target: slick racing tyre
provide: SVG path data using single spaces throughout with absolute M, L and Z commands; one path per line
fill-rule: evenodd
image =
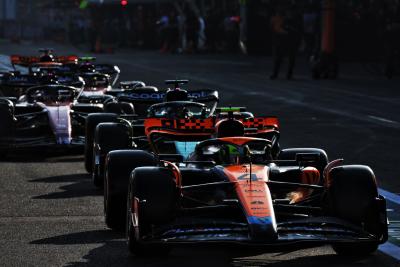
M 109 113 L 96 113 L 94 114 L 89 114 L 87 118 L 86 117 L 85 136 L 85 144 L 84 153 L 85 163 L 85 167 L 88 173 L 92 173 L 93 171 L 93 150 L 95 130 L 97 125 L 102 122 L 117 122 L 118 116 L 117 118 L 117 114 Z
M 153 154 L 139 150 L 115 150 L 110 152 L 109 152 L 106 158 L 104 182 L 104 206 L 105 222 L 109 228 L 123 231 L 125 228 L 125 222 L 127 197 L 130 174 L 135 168 L 145 166 L 157 166 L 157 160 Z
M 118 114 L 125 115 L 131 115 L 135 114 L 135 112 L 133 104 L 126 102 L 111 102 L 106 104 L 104 109 L 105 111 L 105 112 Z
M 330 172 L 331 185 L 328 189 L 327 202 L 328 213 L 333 216 L 346 220 L 358 226 L 363 227 L 364 230 L 374 235 L 379 239 L 383 236 L 384 223 L 380 219 L 380 214 L 379 209 L 376 204 L 376 200 L 378 197 L 378 193 L 375 175 L 369 167 L 360 165 L 347 165 L 333 168 Z M 367 256 L 377 250 L 379 241 L 375 242 L 363 243 L 337 243 L 332 246 L 337 254 L 346 256 L 361 257 Z
M 153 225 L 158 225 L 170 222 L 173 218 L 175 214 L 176 204 L 177 189 L 174 177 L 171 171 L 165 168 L 159 167 L 141 167 L 135 169 L 132 173 L 129 184 L 126 218 L 126 231 L 128 248 L 131 253 L 137 256 L 151 256 L 155 254 L 159 256 L 165 256 L 169 251 L 169 247 L 164 244 L 154 244 L 150 245 L 143 242 L 143 238 L 150 233 Z
M 13 114 L 13 103 L 10 101 L 6 99 L 0 99 L 0 159 L 6 157 L 7 154 L 11 143 L 11 141 L 13 134 L 14 123 Z
M 113 150 L 123 149 L 127 149 L 131 147 L 130 140 L 130 129 L 126 125 L 119 123 L 109 123 L 101 123 L 96 127 L 95 134 L 94 148 L 95 150 L 93 154 L 93 171 L 92 176 L 94 185 L 97 187 L 103 187 L 104 183 L 104 170 L 105 160 L 107 153 Z
M 290 148 L 288 149 L 282 149 L 279 154 L 278 156 L 278 160 L 295 160 L 296 158 L 296 154 L 303 153 L 312 153 L 319 154 L 319 159 L 317 163 L 313 166 L 310 166 L 317 168 L 320 173 L 321 177 L 321 182 L 323 181 L 322 179 L 322 175 L 325 168 L 329 161 L 328 162 L 328 157 L 326 152 L 322 149 L 312 148 Z

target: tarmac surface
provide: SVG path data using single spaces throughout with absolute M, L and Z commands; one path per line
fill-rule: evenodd
M 187 78 L 191 81 L 188 88 L 208 88 L 220 90 L 221 105 L 246 106 L 257 115 L 277 115 L 281 120 L 281 147 L 321 147 L 327 151 L 330 159 L 343 158 L 347 164 L 367 164 L 376 172 L 380 188 L 399 196 L 400 191 L 399 169 L 400 155 L 400 79 L 387 80 L 378 73 L 371 73 L 359 63 L 342 65 L 340 79 L 313 81 L 310 77 L 307 65 L 301 62 L 296 69 L 294 80 L 268 80 L 271 64 L 270 58 L 220 55 L 168 55 L 147 51 L 122 51 L 115 54 L 97 55 L 98 61 L 118 64 L 122 72 L 121 80 L 143 80 L 147 84 L 165 88 L 164 79 Z M 83 167 L 83 156 L 77 151 L 30 150 L 16 153 L 0 163 L 0 266 L 7 266 L 268 266 L 272 267 L 289 266 L 400 266 L 400 262 L 380 251 L 363 260 L 352 260 L 340 258 L 327 246 L 286 253 L 269 253 L 229 248 L 182 248 L 174 250 L 169 258 L 137 259 L 129 255 L 122 234 L 107 229 L 104 223 L 102 192 L 94 188 Z M 392 221 L 390 242 L 396 246 L 400 243 L 400 222 L 399 203 L 389 202 L 388 213 Z M 0 54 L 6 55 L 15 53 L 35 55 L 38 48 L 45 44 L 15 44 L 1 43 Z M 87 53 L 62 45 L 52 45 L 60 55 L 75 53 L 83 56 Z

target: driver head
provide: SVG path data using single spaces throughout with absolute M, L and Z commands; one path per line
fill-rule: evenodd
M 166 92 L 165 99 L 166 102 L 177 101 L 188 101 L 188 92 L 185 90 L 180 89 L 176 89 L 172 90 L 171 89 Z
M 55 60 L 53 55 L 49 54 L 45 54 L 41 56 L 39 60 L 41 62 L 54 62 Z
M 83 64 L 79 67 L 79 71 L 82 73 L 94 73 L 96 71 L 96 67 L 92 64 L 88 63 L 87 64 Z
M 217 138 L 229 137 L 233 137 L 244 136 L 244 126 L 242 122 L 238 120 L 232 119 L 226 119 L 219 121 L 216 125 Z

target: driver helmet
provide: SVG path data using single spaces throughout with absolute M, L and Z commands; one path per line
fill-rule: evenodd
M 92 64 L 83 64 L 79 67 L 79 71 L 82 73 L 91 73 L 96 71 L 96 67 Z
M 239 163 L 240 153 L 237 147 L 231 144 L 225 144 L 225 145 L 221 147 L 221 149 L 217 152 L 218 154 L 218 159 L 221 163 L 226 164 Z
M 54 62 L 55 60 L 53 55 L 49 54 L 45 54 L 41 56 L 39 60 L 41 62 Z
M 47 75 L 44 75 L 40 77 L 40 83 L 43 84 L 57 84 L 59 83 L 57 77 L 54 75 L 50 75 L 51 74 Z
M 232 119 L 225 119 L 220 121 L 216 124 L 217 139 L 218 138 L 229 137 L 233 137 L 244 136 L 244 126 L 242 122 L 238 120 Z
M 169 89 L 166 93 L 165 97 L 165 101 L 167 102 L 176 101 L 188 101 L 188 92 L 185 90 L 179 89 L 175 89 L 173 90 Z

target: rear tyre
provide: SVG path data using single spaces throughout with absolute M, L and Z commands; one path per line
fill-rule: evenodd
M 8 153 L 12 139 L 14 125 L 13 112 L 13 103 L 10 101 L 5 99 L 1 99 L 0 102 L 0 159 L 6 157 Z
M 110 102 L 105 105 L 105 112 L 111 113 L 120 114 L 130 115 L 135 114 L 134 108 L 133 104 L 126 102 Z
M 113 150 L 127 149 L 131 146 L 130 141 L 130 129 L 126 125 L 119 123 L 101 123 L 96 127 L 94 140 L 95 147 L 95 151 L 93 154 L 93 171 L 92 176 L 94 185 L 97 187 L 103 187 L 104 183 L 104 172 L 105 160 L 107 153 Z M 98 161 L 98 164 L 95 162 Z
M 104 206 L 105 222 L 109 228 L 122 231 L 125 229 L 126 215 L 126 208 L 129 180 L 131 173 L 135 168 L 145 166 L 157 166 L 157 161 L 154 155 L 144 151 L 136 150 L 115 150 L 110 152 L 109 152 L 106 158 L 104 182 Z
M 85 167 L 88 173 L 92 173 L 93 171 L 93 150 L 95 130 L 97 125 L 102 122 L 117 122 L 117 118 L 118 118 L 116 114 L 108 113 L 96 113 L 94 114 L 89 114 L 87 118 L 86 117 L 85 136 L 85 144 L 84 153 L 85 163 Z
M 158 167 L 141 167 L 135 169 L 132 173 L 130 180 L 129 186 L 126 217 L 127 222 L 126 232 L 128 248 L 131 253 L 137 256 L 151 256 L 155 254 L 158 256 L 165 256 L 170 252 L 170 248 L 164 244 L 146 244 L 144 239 L 151 233 L 152 225 L 158 225 L 169 222 L 173 219 L 176 208 L 176 203 L 177 189 L 174 177 L 169 169 Z
M 331 181 L 331 185 L 328 189 L 328 213 L 333 216 L 346 220 L 361 227 L 366 231 L 376 236 L 377 242 L 361 243 L 339 243 L 332 246 L 336 253 L 343 256 L 360 257 L 365 257 L 377 250 L 379 242 L 383 237 L 383 232 L 384 226 L 382 221 L 377 203 L 378 193 L 376 181 L 374 173 L 369 167 L 360 165 L 347 165 L 333 168 L 330 172 Z

